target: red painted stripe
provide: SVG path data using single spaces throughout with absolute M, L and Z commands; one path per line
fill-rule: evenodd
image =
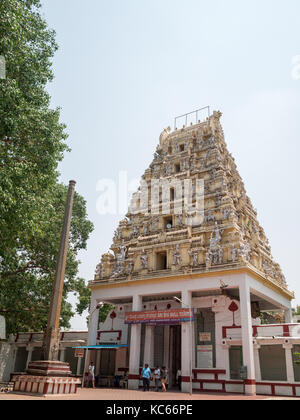
M 223 370 L 219 369 L 221 370 L 211 369 L 193 369 L 193 372 L 203 374 L 226 374 L 226 370 Z
M 190 377 L 188 376 L 182 376 L 182 382 L 186 383 L 190 383 Z
M 289 325 L 284 325 L 283 327 L 284 337 L 288 337 L 290 336 Z
M 256 385 L 256 380 L 254 379 L 255 380 L 247 379 L 244 381 L 245 385 Z
M 256 385 L 261 385 L 261 386 L 265 385 L 270 386 L 287 387 L 291 387 L 300 388 L 300 384 L 283 383 L 269 382 L 257 382 Z

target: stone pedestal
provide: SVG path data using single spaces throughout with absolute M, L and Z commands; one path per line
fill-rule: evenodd
M 81 384 L 81 379 L 72 377 L 70 377 L 71 373 L 70 368 L 68 363 L 66 363 L 55 361 L 38 361 L 34 362 L 30 362 L 28 366 L 27 374 L 21 375 L 13 375 L 12 380 L 14 384 L 14 391 L 18 392 L 42 395 L 69 394 L 75 394 L 77 391 L 77 386 Z
M 41 395 L 75 394 L 76 394 L 78 385 L 81 384 L 81 380 L 77 378 L 59 377 L 43 376 L 21 375 L 14 375 L 12 379 L 14 383 L 14 391 L 17 392 Z

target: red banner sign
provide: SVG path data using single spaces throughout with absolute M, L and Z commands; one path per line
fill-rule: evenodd
M 79 358 L 83 358 L 84 356 L 84 349 L 75 349 L 75 357 Z
M 194 321 L 194 313 L 193 309 L 176 309 L 172 310 L 164 310 L 162 311 L 158 310 L 154 311 L 132 312 L 127 312 L 125 315 L 125 324 L 168 324 L 184 322 Z

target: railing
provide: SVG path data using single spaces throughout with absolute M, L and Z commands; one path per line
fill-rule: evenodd
M 206 110 L 208 111 L 208 117 L 210 117 L 210 106 L 206 106 L 206 107 L 201 108 L 186 114 L 184 114 L 175 118 L 174 129 L 175 131 L 177 128 L 177 120 L 180 119 L 185 118 L 185 126 L 187 126 L 189 121 L 189 117 L 192 115 L 196 115 L 195 116 L 196 125 L 198 122 L 198 117 L 200 112 Z

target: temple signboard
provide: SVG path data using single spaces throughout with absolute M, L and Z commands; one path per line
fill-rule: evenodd
M 151 324 L 155 325 L 160 324 L 174 324 L 182 322 L 187 322 L 194 321 L 194 309 L 175 309 L 173 310 L 157 310 L 153 311 L 133 312 L 127 312 L 125 315 L 125 324 Z

